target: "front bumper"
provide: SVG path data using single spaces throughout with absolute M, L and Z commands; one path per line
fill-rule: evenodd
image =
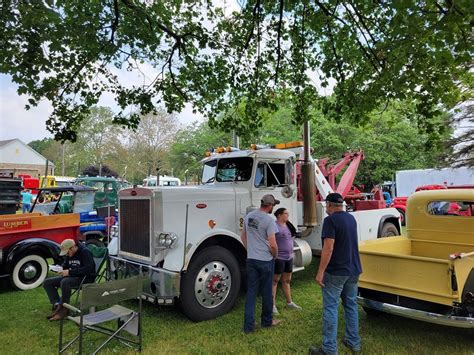
M 358 296 L 358 301 L 359 305 L 379 311 L 409 318 L 421 321 L 442 325 L 460 328 L 474 328 L 474 317 L 465 317 L 446 315 L 422 311 L 381 302 L 376 301 Z
M 146 279 L 143 285 L 143 299 L 153 303 L 164 305 L 172 305 L 180 293 L 180 279 L 181 277 L 179 272 L 174 272 L 161 268 L 143 264 L 128 260 L 115 256 L 110 256 L 111 273 L 118 278 L 124 278 L 139 275 L 145 276 Z

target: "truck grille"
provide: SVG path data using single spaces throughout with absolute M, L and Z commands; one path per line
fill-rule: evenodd
M 139 199 L 135 200 L 125 199 L 120 199 L 120 215 L 119 219 L 120 235 L 120 251 L 137 255 L 148 258 L 150 257 L 150 199 Z

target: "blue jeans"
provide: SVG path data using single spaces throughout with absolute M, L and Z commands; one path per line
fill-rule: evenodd
M 324 273 L 324 281 L 325 287 L 322 288 L 323 298 L 323 340 L 322 349 L 328 354 L 337 354 L 337 344 L 338 314 L 339 300 L 342 299 L 344 309 L 345 325 L 345 339 L 350 347 L 355 350 L 360 350 L 361 346 L 361 339 L 359 335 L 359 327 L 357 299 L 358 283 L 359 276 L 338 276 Z
M 30 204 L 27 204 L 23 203 L 22 208 L 22 213 L 25 213 L 29 212 L 30 208 Z
M 261 290 L 262 296 L 262 303 L 261 326 L 264 327 L 270 327 L 272 324 L 272 309 L 273 305 L 272 288 L 272 284 L 274 269 L 274 260 L 267 261 L 263 261 L 252 259 L 247 259 L 247 263 L 246 267 L 247 271 L 247 283 L 248 281 L 247 294 L 245 307 L 244 328 L 244 332 L 248 333 L 254 331 L 255 327 L 255 311 L 257 294 L 259 290 Z

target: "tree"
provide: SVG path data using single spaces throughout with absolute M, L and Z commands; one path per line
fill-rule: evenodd
M 207 122 L 195 123 L 181 129 L 177 134 L 172 145 L 170 147 L 169 153 L 167 157 L 167 162 L 169 166 L 173 167 L 175 175 L 183 179 L 188 178 L 198 182 L 201 169 L 201 165 L 200 161 L 204 158 L 206 152 L 218 147 L 227 147 L 232 145 L 231 140 L 231 135 L 220 130 L 210 128 Z
M 452 132 L 448 123 L 448 115 L 444 113 L 433 118 L 438 130 L 429 134 L 421 134 L 418 130 L 415 104 L 407 101 L 401 103 L 395 101 L 372 112 L 365 124 L 355 125 L 349 117 L 341 117 L 338 122 L 326 116 L 320 112 L 310 112 L 312 117 L 316 117 L 311 126 L 311 145 L 314 150 L 313 157 L 318 158 L 328 157 L 331 162 L 338 162 L 345 152 L 363 150 L 365 154 L 365 158 L 360 165 L 355 182 L 366 186 L 370 188 L 384 181 L 392 179 L 394 173 L 398 170 L 443 167 L 446 163 L 443 157 L 449 154 L 444 145 Z M 278 111 L 270 115 L 259 132 L 259 136 L 254 137 L 254 143 L 273 144 L 297 140 L 301 140 L 301 131 L 296 128 L 291 129 L 291 118 L 288 114 L 288 110 L 282 102 Z
M 106 165 L 100 166 L 95 166 L 91 165 L 91 166 L 86 167 L 82 172 L 83 175 L 92 176 L 104 176 L 119 177 L 118 173 L 111 169 Z
M 126 161 L 128 171 L 127 176 L 134 181 L 139 180 L 148 175 L 156 175 L 157 171 L 160 174 L 166 173 L 171 175 L 171 167 L 167 164 L 166 157 L 169 147 L 173 141 L 176 134 L 180 127 L 180 125 L 175 115 L 171 115 L 162 110 L 153 114 L 149 114 L 141 118 L 140 124 L 135 131 L 129 130 L 126 136 L 127 140 L 125 144 L 127 150 Z
M 48 1 L 28 2 L 11 0 L 3 3 L 1 22 L 0 72 L 9 74 L 19 86 L 18 93 L 30 95 L 28 106 L 35 105 L 43 98 L 50 100 L 54 108 L 47 125 L 57 139 L 76 139 L 79 126 L 105 91 L 112 94 L 121 110 L 114 115 L 114 122 L 133 128 L 137 128 L 140 117 L 153 112 L 163 102 L 169 112 L 181 110 L 186 102 L 191 102 L 194 108 L 207 115 L 212 126 L 236 131 L 241 135 L 259 130 L 263 123 L 262 109 L 276 109 L 275 91 L 286 89 L 291 102 L 292 120 L 297 124 L 309 120 L 311 109 L 318 106 L 329 118 L 348 117 L 355 122 L 368 121 L 370 112 L 388 100 L 415 99 L 419 130 L 430 133 L 434 128 L 432 119 L 438 115 L 440 108 L 449 109 L 472 95 L 472 59 L 470 1 L 393 1 L 283 0 L 275 1 L 255 0 L 245 1 L 241 9 L 230 13 L 207 0 L 185 1 L 178 0 L 160 1 L 115 0 L 107 1 Z M 140 72 L 144 66 L 155 69 L 155 78 L 143 85 L 128 86 L 116 75 L 115 68 Z M 237 120 L 228 119 L 228 114 L 242 102 L 247 102 L 245 113 Z M 318 96 L 318 87 L 329 87 L 333 82 L 335 94 L 330 98 Z M 130 107 L 137 109 L 133 114 L 125 114 Z
M 55 143 L 54 139 L 50 138 L 44 138 L 40 140 L 34 140 L 28 143 L 28 147 L 29 146 L 36 151 L 41 154 L 44 155 L 45 150 L 49 148 L 49 147 Z M 49 159 L 51 158 L 47 157 L 45 157 Z
M 461 104 L 460 107 L 453 111 L 450 117 L 450 122 L 456 129 L 455 133 L 451 139 L 447 143 L 450 154 L 446 154 L 445 159 L 449 162 L 451 166 L 457 167 L 464 166 L 474 167 L 474 102 L 473 99 Z

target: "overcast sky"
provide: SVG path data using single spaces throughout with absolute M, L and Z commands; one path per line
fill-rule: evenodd
M 17 95 L 17 85 L 12 82 L 10 76 L 0 74 L 0 140 L 4 140 L 18 138 L 24 142 L 28 143 L 33 140 L 41 139 L 53 136 L 46 130 L 46 121 L 52 111 L 52 107 L 49 101 L 45 100 L 36 107 L 34 107 L 27 111 L 24 107 L 28 99 L 27 95 Z M 197 120 L 201 121 L 205 118 L 199 114 L 193 114 L 191 105 L 187 105 L 183 112 L 178 114 L 179 121 L 186 125 Z M 118 110 L 111 96 L 105 94 L 100 103 L 102 105 L 111 107 L 114 111 Z M 134 78 L 130 77 L 127 81 L 133 82 Z

